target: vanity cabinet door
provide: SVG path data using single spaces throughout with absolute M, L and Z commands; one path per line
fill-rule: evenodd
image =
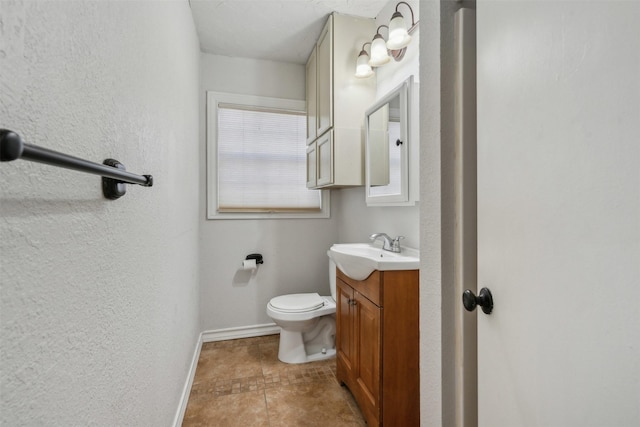
M 370 426 L 379 426 L 381 411 L 381 402 L 382 308 L 373 302 L 357 289 L 368 291 L 374 296 L 379 289 L 379 272 L 374 272 L 366 281 L 354 281 L 346 277 L 338 269 L 337 278 L 337 337 L 336 341 L 337 363 L 337 380 L 347 385 L 353 394 L 360 407 L 365 419 Z
M 358 292 L 354 292 L 354 299 L 353 304 L 355 319 L 354 323 L 357 361 L 355 365 L 357 389 L 356 394 L 359 395 L 363 412 L 371 426 L 371 419 L 380 420 L 380 390 L 381 368 L 381 321 L 382 309 Z
M 337 288 L 337 298 L 336 323 L 337 327 L 336 342 L 336 350 L 338 362 L 337 365 L 338 373 L 337 377 L 340 382 L 350 383 L 353 377 L 353 363 L 355 356 L 354 324 L 353 319 L 354 317 L 352 313 L 353 307 L 352 303 L 354 295 L 354 290 L 338 278 L 336 282 Z

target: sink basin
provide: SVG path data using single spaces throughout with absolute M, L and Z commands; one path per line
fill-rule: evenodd
M 332 259 L 338 268 L 349 277 L 355 280 L 364 280 L 375 270 L 383 271 L 400 270 L 414 270 L 419 268 L 419 251 L 409 248 L 402 248 L 402 253 L 396 253 L 384 250 L 371 244 L 361 243 L 354 243 L 352 244 L 334 244 L 327 252 L 328 256 Z

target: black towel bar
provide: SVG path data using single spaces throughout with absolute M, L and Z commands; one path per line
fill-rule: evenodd
M 153 186 L 153 177 L 149 175 L 137 175 L 126 171 L 124 165 L 113 159 L 106 159 L 103 164 L 96 163 L 34 145 L 25 143 L 19 135 L 9 130 L 0 129 L 0 161 L 11 161 L 17 159 L 23 159 L 79 171 L 102 176 L 103 193 L 106 198 L 114 200 L 125 194 L 126 190 L 124 183 L 137 184 L 148 187 Z

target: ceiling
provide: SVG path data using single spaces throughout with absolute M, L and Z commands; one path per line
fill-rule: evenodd
M 375 18 L 389 0 L 189 0 L 200 43 L 201 51 L 212 54 L 296 63 L 305 63 L 322 29 L 328 14 L 334 11 L 345 14 Z

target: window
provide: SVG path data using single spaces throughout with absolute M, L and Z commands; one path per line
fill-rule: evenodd
M 207 137 L 208 159 L 208 219 L 269 218 L 327 218 L 329 214 L 329 201 L 328 192 L 306 189 L 306 133 L 305 102 L 302 101 L 208 92 L 207 97 L 208 133 Z

